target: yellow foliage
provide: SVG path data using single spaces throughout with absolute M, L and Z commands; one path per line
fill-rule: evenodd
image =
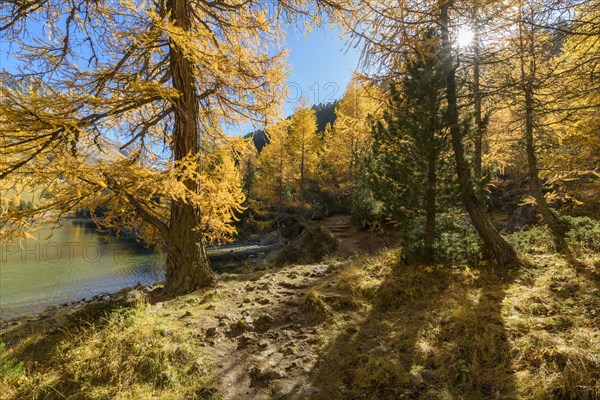
M 371 131 L 373 122 L 381 116 L 383 94 L 374 86 L 360 83 L 356 78 L 349 84 L 343 97 L 336 107 L 336 120 L 332 129 L 330 128 L 325 132 L 326 142 L 323 156 L 326 168 L 324 183 L 328 190 L 342 194 L 348 194 L 359 172 L 358 164 L 361 157 L 368 149 L 371 143 Z
M 226 137 L 223 127 L 250 120 L 261 121 L 266 117 L 278 113 L 286 77 L 285 52 L 279 49 L 283 36 L 278 15 L 260 4 L 234 1 L 224 7 L 217 4 L 195 3 L 188 25 L 171 17 L 171 12 L 153 2 L 124 0 L 116 2 L 92 2 L 81 8 L 57 1 L 13 15 L 10 4 L 0 6 L 0 25 L 8 27 L 2 33 L 24 57 L 35 59 L 36 78 L 20 80 L 9 75 L 0 76 L 0 174 L 2 205 L 0 209 L 0 241 L 23 236 L 40 220 L 55 221 L 80 208 L 87 207 L 104 227 L 118 230 L 133 230 L 151 243 L 160 243 L 169 237 L 171 206 L 176 203 L 193 205 L 201 216 L 196 225 L 208 241 L 223 241 L 236 232 L 233 223 L 244 201 L 236 159 L 244 150 Z M 187 119 L 178 113 L 185 94 L 176 89 L 173 76 L 174 59 L 194 65 L 186 78 L 191 78 L 197 109 L 197 125 L 177 137 L 177 131 Z M 21 193 L 38 193 L 33 210 L 19 210 L 9 206 L 6 197 Z M 45 21 L 44 32 L 27 31 L 26 17 Z M 295 2 L 295 11 L 307 11 L 308 4 Z M 84 49 L 79 45 L 87 36 L 89 48 Z M 107 137 L 119 140 L 121 147 Z

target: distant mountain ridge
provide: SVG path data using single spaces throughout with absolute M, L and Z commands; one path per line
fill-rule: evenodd
M 336 119 L 335 108 L 339 101 L 337 100 L 332 102 L 316 104 L 311 107 L 315 112 L 317 120 L 317 133 L 322 134 L 327 124 L 333 125 Z M 260 153 L 265 145 L 269 142 L 264 130 L 257 130 L 244 135 L 244 139 L 252 138 L 254 144 L 256 149 Z M 291 118 L 291 115 L 286 118 Z
M 83 151 L 92 157 L 92 160 L 99 161 L 110 162 L 129 155 L 127 151 L 120 149 L 121 145 L 118 141 L 111 139 L 103 134 L 98 138 L 99 146 L 91 146 Z M 333 125 L 336 119 L 335 108 L 339 101 L 338 99 L 332 102 L 314 104 L 311 108 L 315 111 L 317 122 L 317 133 L 322 134 L 327 124 Z M 24 91 L 30 84 L 24 79 L 17 78 L 5 71 L 0 71 L 0 86 L 6 85 L 6 86 L 16 90 L 20 90 Z M 256 149 L 260 153 L 263 147 L 269 142 L 264 130 L 257 130 L 244 135 L 244 138 L 252 138 Z M 291 115 L 286 118 L 291 118 Z
M 99 143 L 99 146 L 93 145 L 86 149 L 84 149 L 84 153 L 89 156 L 90 156 L 92 161 L 101 162 L 99 161 L 108 162 L 112 162 L 124 157 L 128 157 L 129 153 L 125 150 L 121 150 L 121 143 L 116 140 L 111 139 L 105 135 L 100 135 L 97 139 Z

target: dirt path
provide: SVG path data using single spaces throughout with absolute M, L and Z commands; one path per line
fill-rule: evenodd
M 331 266 L 323 264 L 310 265 L 296 265 L 252 277 L 247 280 L 230 281 L 217 289 L 218 299 L 209 308 L 213 307 L 212 318 L 202 320 L 220 393 L 225 399 L 294 399 L 311 397 L 318 390 L 310 383 L 324 339 L 333 327 L 325 323 L 325 314 L 330 313 L 332 304 L 337 304 Z M 361 231 L 352 224 L 350 215 L 335 215 L 324 220 L 321 225 L 332 234 L 340 244 L 339 253 L 343 256 L 380 249 L 386 243 L 370 231 Z M 311 287 L 319 287 L 317 300 L 311 298 Z M 351 312 L 335 307 L 337 316 L 343 318 L 343 314 Z
M 157 328 L 160 336 L 168 338 L 176 332 L 179 337 L 187 337 L 197 350 L 198 358 L 195 363 L 212 375 L 221 399 L 302 399 L 314 397 L 318 393 L 313 375 L 322 350 L 334 332 L 353 318 L 354 311 L 347 307 L 336 290 L 336 270 L 347 262 L 332 261 L 328 264 L 295 265 L 272 271 L 255 271 L 244 274 L 224 274 L 221 281 L 216 287 L 173 299 L 148 305 L 143 312 L 156 315 L 164 328 Z M 70 316 L 86 305 L 82 303 L 35 318 L 24 320 L 17 326 L 6 328 L 10 332 L 5 341 L 13 344 L 36 334 L 58 329 L 72 320 Z M 349 216 L 335 216 L 324 221 L 326 227 L 340 243 L 342 254 L 352 254 L 372 246 L 374 234 L 367 232 L 361 232 L 351 225 Z M 130 292 L 139 294 L 134 300 L 144 296 L 141 289 Z M 132 297 L 128 291 L 126 297 Z
M 376 250 L 382 248 L 385 244 L 383 239 L 369 230 L 359 230 L 352 222 L 350 214 L 338 214 L 327 218 L 322 223 L 322 227 L 329 231 L 338 241 L 340 245 L 339 252 L 346 256 L 353 255 L 359 253 L 371 253 Z
M 540 389 L 530 382 L 542 382 L 545 376 L 531 360 L 537 360 L 559 378 L 543 389 L 548 398 L 559 392 L 565 399 L 574 392 L 566 380 L 576 375 L 583 384 L 571 398 L 584 398 L 597 380 L 597 338 L 598 282 L 596 273 L 581 275 L 554 256 L 535 255 L 535 265 L 512 270 L 437 267 L 430 270 L 401 262 L 401 249 L 392 249 L 376 257 L 324 264 L 296 265 L 273 271 L 254 271 L 224 275 L 219 285 L 168 301 L 144 304 L 137 289 L 126 293 L 138 305 L 134 313 L 116 312 L 114 317 L 105 318 L 112 301 L 90 304 L 104 307 L 94 314 L 104 317 L 82 319 L 83 335 L 91 328 L 91 343 L 73 343 L 73 331 L 66 314 L 78 309 L 61 309 L 59 313 L 0 328 L 0 335 L 10 347 L 24 340 L 27 358 L 17 357 L 32 366 L 32 383 L 71 397 L 85 396 L 98 377 L 81 373 L 90 360 L 99 374 L 104 372 L 106 347 L 125 341 L 125 361 L 136 360 L 142 355 L 148 359 L 181 357 L 181 361 L 164 363 L 157 380 L 141 381 L 163 383 L 172 367 L 188 373 L 185 391 L 194 395 L 161 397 L 209 399 L 215 393 L 222 399 L 391 399 L 425 399 L 446 397 L 521 398 Z M 109 383 L 99 382 L 100 389 L 126 393 L 130 384 L 118 379 L 134 372 L 113 365 Z M 568 364 L 582 365 L 577 375 L 557 364 L 555 354 L 560 354 Z M 562 353 L 540 354 L 538 349 L 555 349 L 566 346 Z M 58 398 L 45 396 L 11 396 L 3 398 Z M 140 336 L 132 334 L 130 327 L 145 329 Z M 154 396 L 115 396 L 111 398 L 150 398 Z M 483 367 L 471 376 L 469 367 Z M 528 326 L 532 333 L 524 333 L 523 326 Z M 135 381 L 132 387 L 138 390 L 142 387 Z M 66 368 L 61 370 L 60 362 L 65 360 Z
M 329 299 L 322 296 L 334 285 L 335 275 L 333 271 L 343 263 L 336 262 L 332 264 L 295 265 L 274 271 L 256 271 L 245 274 L 226 275 L 216 287 L 174 299 L 147 305 L 143 312 L 157 316 L 162 323 L 156 334 L 168 339 L 172 336 L 188 337 L 192 346 L 197 348 L 196 365 L 212 375 L 221 399 L 301 399 L 310 397 L 318 391 L 310 382 L 319 356 L 319 351 L 332 327 L 328 317 L 334 309 L 326 303 Z M 6 342 L 14 345 L 22 340 L 62 329 L 83 308 L 84 304 L 57 310 L 52 314 L 22 320 L 0 331 Z M 40 362 L 44 361 L 58 341 L 45 340 L 48 351 L 40 356 Z M 312 287 L 318 287 L 317 301 L 311 301 Z M 110 302 L 97 304 L 110 307 Z
M 188 307 L 182 318 L 184 325 L 203 326 L 200 335 L 204 336 L 210 362 L 223 399 L 275 399 L 304 398 L 317 390 L 307 381 L 317 362 L 321 331 L 325 328 L 319 315 L 307 308 L 306 295 L 312 285 L 326 285 L 331 278 L 329 265 L 311 265 L 295 266 L 253 277 L 248 280 L 230 281 L 221 285 L 210 295 L 215 301 L 199 301 L 207 306 Z

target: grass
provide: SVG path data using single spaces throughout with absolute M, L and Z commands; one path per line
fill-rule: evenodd
M 551 252 L 551 241 L 542 228 L 509 236 L 529 262 L 520 268 L 500 269 L 489 263 L 479 263 L 479 267 L 407 264 L 400 248 L 386 250 L 375 256 L 355 257 L 345 261 L 327 260 L 332 274 L 312 283 L 305 293 L 303 311 L 311 317 L 316 336 L 312 345 L 319 356 L 317 367 L 306 377 L 317 390 L 309 395 L 315 399 L 425 399 L 429 400 L 528 399 L 600 399 L 600 256 L 598 252 L 597 226 L 587 231 L 572 231 L 569 238 L 582 238 L 581 245 L 574 248 L 583 264 L 575 267 Z M 265 274 L 277 275 L 277 270 L 247 269 L 227 277 L 228 292 L 219 287 L 172 300 L 162 307 L 111 303 L 93 304 L 73 316 L 57 330 L 50 327 L 29 334 L 25 340 L 15 342 L 0 354 L 0 399 L 218 399 L 217 386 L 210 370 L 211 361 L 206 351 L 206 337 L 199 328 L 210 307 L 233 299 L 227 296 L 234 292 L 247 297 L 242 285 Z M 578 221 L 579 226 L 590 226 L 588 221 Z M 290 268 L 280 272 L 288 277 Z
M 19 383 L 23 380 L 25 375 L 23 366 L 23 362 L 20 361 L 11 356 L 5 354 L 5 344 L 0 340 L 0 382 L 2 381 L 6 382 L 10 384 Z
M 583 258 L 600 253 L 600 222 L 587 217 L 576 217 L 562 216 L 561 221 L 568 229 L 566 233 L 566 238 L 569 245 L 577 257 Z M 554 244 L 550 232 L 546 226 L 537 226 L 525 231 L 515 233 L 506 237 L 518 251 L 528 254 L 549 254 L 555 251 Z
M 360 305 L 350 321 L 340 315 L 330 324 L 338 328 L 322 348 L 320 368 L 315 373 L 319 390 L 314 399 L 347 398 L 370 399 L 599 399 L 600 394 L 600 281 L 596 272 L 597 262 L 588 258 L 586 272 L 577 270 L 555 255 L 540 255 L 537 248 L 532 248 L 530 265 L 521 269 L 507 270 L 485 266 L 475 270 L 463 267 L 404 265 L 399 250 L 392 250 L 375 257 L 358 259 L 339 270 L 334 290 L 347 296 Z
M 307 290 L 304 301 L 303 307 L 305 312 L 312 314 L 315 318 L 322 319 L 329 317 L 331 315 L 331 311 L 323 299 L 322 295 L 319 293 L 318 289 L 312 287 Z
M 514 346 L 512 365 L 517 372 L 516 380 L 523 396 L 529 398 L 544 398 L 551 397 L 563 399 L 600 399 L 600 326 L 598 314 L 600 310 L 600 281 L 592 274 L 579 275 L 574 269 L 566 265 L 562 260 L 546 256 L 538 259 L 539 267 L 510 287 L 508 291 L 503 314 L 511 333 L 511 340 Z
M 0 393 L 0 398 L 9 399 L 172 399 L 204 399 L 217 398 L 210 375 L 206 370 L 204 358 L 193 341 L 185 330 L 175 330 L 170 320 L 153 312 L 150 307 L 140 304 L 131 308 L 118 307 L 94 316 L 95 323 L 85 323 L 80 319 L 52 335 L 34 335 L 11 350 L 10 356 L 25 359 L 31 356 L 34 349 L 44 354 L 43 360 L 28 361 L 25 377 L 18 381 L 3 379 L 5 390 Z M 49 340 L 47 336 L 56 336 L 55 340 Z

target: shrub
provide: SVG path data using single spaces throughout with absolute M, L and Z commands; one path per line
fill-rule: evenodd
M 332 235 L 322 227 L 316 227 L 311 234 L 307 230 L 293 243 L 289 245 L 273 260 L 272 264 L 277 267 L 290 264 L 309 263 L 314 263 L 319 262 L 334 252 L 338 248 L 338 243 Z
M 555 247 L 550 233 L 546 226 L 538 226 L 527 230 L 514 233 L 506 236 L 506 238 L 511 245 L 519 252 L 523 253 L 538 254 L 550 253 L 555 251 Z
M 370 190 L 368 190 L 363 184 L 358 184 L 353 189 L 350 204 L 350 209 L 353 223 L 358 226 L 364 226 L 366 222 L 375 221 L 380 221 L 384 219 L 383 216 L 382 203 L 376 200 Z
M 15 381 L 24 376 L 23 362 L 5 354 L 5 344 L 0 340 L 0 381 L 4 380 L 9 381 Z
M 437 221 L 438 237 L 434 243 L 434 248 L 436 259 L 441 262 L 466 265 L 474 265 L 481 258 L 482 252 L 482 243 L 477 233 L 472 226 L 466 224 L 458 219 L 456 215 L 449 212 L 444 214 L 438 214 Z
M 585 217 L 577 217 L 563 216 L 559 219 L 567 228 L 566 237 L 569 244 L 574 252 L 580 255 L 591 252 L 600 253 L 600 222 L 591 218 Z M 551 234 L 546 226 L 537 226 L 526 231 L 516 232 L 506 237 L 518 252 L 533 254 L 538 254 L 551 253 L 556 251 Z
M 577 253 L 592 252 L 600 253 L 600 221 L 587 217 L 576 217 L 562 216 L 561 221 L 568 226 L 567 237 L 568 242 Z

